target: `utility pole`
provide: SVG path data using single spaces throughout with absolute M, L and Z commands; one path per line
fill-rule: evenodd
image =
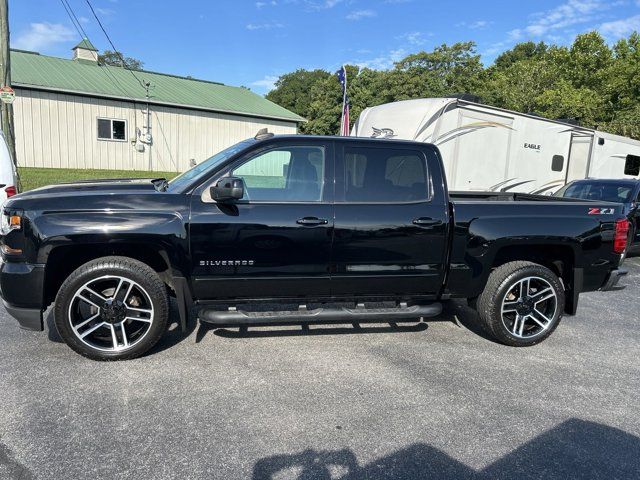
M 9 33 L 8 4 L 8 0 L 0 0 L 0 80 L 1 86 L 11 86 L 10 56 Z M 1 124 L 12 160 L 17 172 L 17 163 L 15 145 L 13 108 L 12 104 L 8 103 L 0 102 L 2 111 L 1 114 Z

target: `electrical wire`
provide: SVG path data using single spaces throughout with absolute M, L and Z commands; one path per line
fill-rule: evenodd
M 148 90 L 149 84 L 142 81 L 135 74 L 133 70 L 129 68 L 120 52 L 118 51 L 103 25 L 100 20 L 95 11 L 89 0 L 85 0 L 97 22 L 114 51 L 122 63 L 122 67 L 129 71 L 147 93 L 148 95 Z
M 68 2 L 68 0 L 60 0 L 74 27 L 82 39 L 90 39 L 82 26 L 71 6 Z M 127 93 L 123 86 L 115 76 L 109 69 L 99 63 L 100 71 L 103 71 L 112 84 L 113 83 L 125 98 L 133 100 Z

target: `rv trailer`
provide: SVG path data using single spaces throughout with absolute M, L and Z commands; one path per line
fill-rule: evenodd
M 456 98 L 430 98 L 395 102 L 365 109 L 356 122 L 352 130 L 351 136 L 378 138 L 393 138 L 425 142 L 436 144 L 442 153 L 450 188 L 459 191 L 475 191 L 490 190 L 541 193 L 551 193 L 569 181 L 588 177 L 609 178 L 638 177 L 640 173 L 640 141 L 537 116 L 506 110 Z

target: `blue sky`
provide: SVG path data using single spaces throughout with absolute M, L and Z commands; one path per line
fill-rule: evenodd
M 222 82 L 231 85 L 244 85 L 261 94 L 266 93 L 279 75 L 299 68 L 336 70 L 343 62 L 376 68 L 388 68 L 405 55 L 446 43 L 474 40 L 487 65 L 500 52 L 520 41 L 530 40 L 567 44 L 579 33 L 596 28 L 611 42 L 640 28 L 640 0 L 584 0 L 492 1 L 460 0 L 453 2 L 426 0 L 179 0 L 91 0 L 116 46 L 127 55 L 144 60 L 146 69 Z M 43 54 L 70 57 L 70 49 L 80 39 L 59 0 L 10 0 L 11 47 L 38 51 Z M 84 0 L 68 0 L 82 23 L 90 39 L 100 50 L 110 48 Z

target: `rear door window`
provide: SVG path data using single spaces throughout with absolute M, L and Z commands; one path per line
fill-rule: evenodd
M 422 152 L 402 149 L 383 148 L 345 147 L 344 152 L 345 182 L 345 201 L 356 203 L 399 203 L 425 201 L 429 198 L 426 161 Z

